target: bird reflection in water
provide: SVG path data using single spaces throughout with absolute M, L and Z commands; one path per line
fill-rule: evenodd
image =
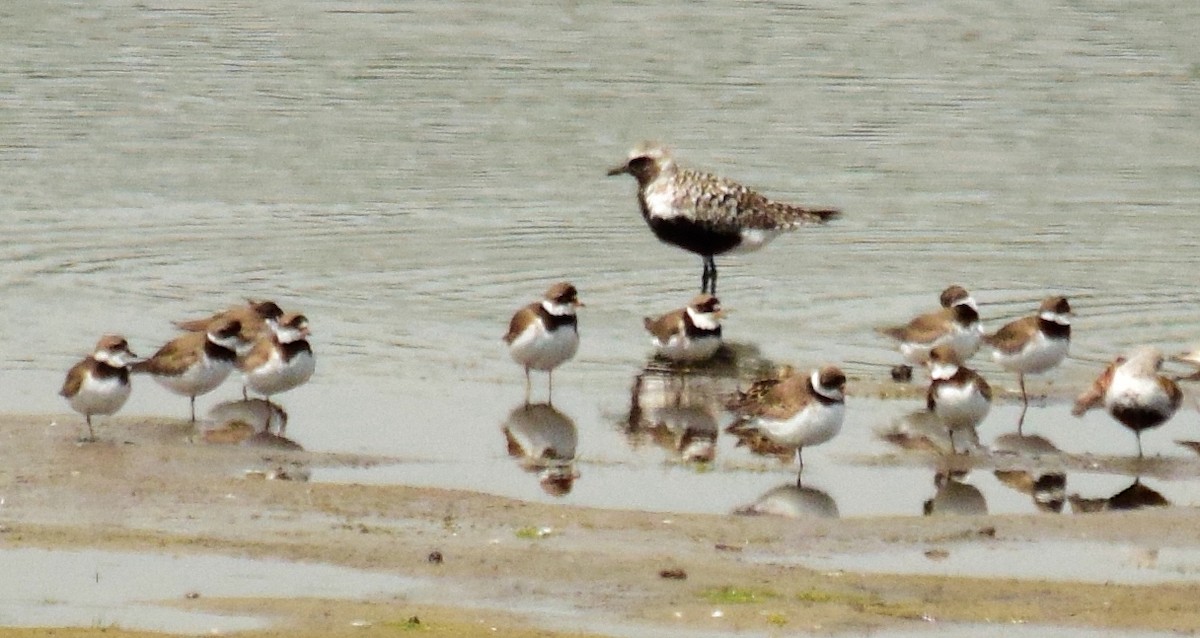
M 572 489 L 575 481 L 579 476 L 575 466 L 575 461 L 578 438 L 577 429 L 573 420 L 548 403 L 521 404 L 510 412 L 502 427 L 505 436 L 507 453 L 516 460 L 519 467 L 537 476 L 539 484 L 547 494 L 557 497 L 566 496 Z
M 1084 498 L 1077 494 L 1073 494 L 1068 497 L 1074 512 L 1083 513 L 1110 511 L 1132 510 L 1155 507 L 1166 507 L 1171 504 L 1162 494 L 1142 484 L 1139 476 L 1132 484 L 1113 495 L 1106 498 Z
M 928 410 L 918 410 L 898 418 L 877 433 L 880 439 L 906 450 L 931 453 L 940 455 L 967 454 L 978 456 L 984 452 L 975 428 L 965 424 L 955 428 L 952 440 L 946 424 L 935 414 Z
M 738 515 L 768 515 L 794 519 L 811 518 L 839 518 L 839 511 L 836 502 L 829 494 L 822 490 L 810 487 L 802 487 L 790 482 L 773 488 L 762 495 L 752 503 L 733 511 Z
M 662 447 L 676 460 L 688 463 L 708 463 L 714 460 L 719 429 L 718 416 L 722 402 L 722 397 L 736 387 L 736 381 L 706 368 L 683 368 L 652 361 L 635 378 L 631 391 L 630 410 L 623 429 L 634 448 L 649 442 Z
M 210 409 L 208 422 L 200 425 L 200 437 L 205 443 L 224 445 L 242 445 L 268 447 L 277 449 L 298 450 L 303 449 L 299 444 L 281 434 L 285 430 L 288 418 L 286 411 L 279 405 L 263 399 L 254 399 L 222 402 Z
M 1039 511 L 1051 513 L 1063 513 L 1066 500 L 1066 474 L 1060 471 L 1040 471 L 1034 467 L 1021 469 L 997 469 L 993 473 L 1001 483 L 1030 497 L 1034 505 Z M 1023 435 L 1018 431 L 997 437 L 992 446 L 993 453 L 997 455 L 1007 455 L 1036 461 L 1045 457 L 1059 456 L 1061 452 L 1054 444 L 1044 437 L 1033 435 Z
M 934 477 L 936 491 L 934 495 L 923 503 L 923 514 L 927 516 L 954 515 L 987 515 L 987 507 L 985 499 L 979 489 L 965 482 L 966 472 L 950 471 L 937 471 Z

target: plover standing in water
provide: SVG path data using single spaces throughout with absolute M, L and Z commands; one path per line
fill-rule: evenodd
M 530 370 L 548 371 L 549 379 L 548 401 L 552 399 L 553 369 L 575 356 L 579 343 L 576 310 L 583 305 L 578 299 L 576 288 L 570 283 L 562 282 L 553 285 L 546 292 L 543 299 L 520 309 L 512 316 L 507 333 L 503 337 L 513 359 L 524 368 L 526 379 L 525 404 L 529 403 L 531 389 Z
M 822 223 L 839 215 L 841 210 L 830 208 L 812 208 L 776 202 L 736 182 L 710 174 L 679 167 L 666 149 L 662 145 L 646 142 L 635 147 L 625 163 L 608 171 L 608 175 L 631 174 L 638 182 L 638 199 L 642 215 L 658 239 L 697 254 L 703 259 L 701 292 L 716 294 L 717 267 L 714 256 L 728 253 L 748 252 L 759 249 L 780 233 L 804 225 Z
M 1173 416 L 1182 402 L 1182 392 L 1174 381 L 1160 374 L 1163 358 L 1162 352 L 1153 347 L 1142 347 L 1132 351 L 1127 357 L 1117 357 L 1094 382 L 1092 388 L 1078 396 L 1072 411 L 1073 416 L 1081 416 L 1090 409 L 1103 405 L 1112 417 L 1135 433 L 1137 439 L 1138 459 L 1142 459 L 1143 453 L 1140 437 L 1143 430 L 1159 426 Z
M 651 333 L 655 347 L 660 355 L 670 360 L 684 363 L 705 361 L 713 356 L 722 344 L 720 319 L 725 313 L 716 297 L 709 294 L 703 294 L 694 298 L 687 307 L 673 311 L 656 318 L 645 317 L 643 321 L 646 330 Z
M 77 363 L 69 369 L 59 394 L 65 398 L 73 410 L 84 415 L 88 429 L 88 441 L 94 441 L 95 437 L 91 419 L 92 415 L 111 415 L 118 411 L 125 403 L 131 392 L 129 363 L 137 356 L 130 350 L 125 338 L 119 335 L 105 335 L 98 341 L 92 354 Z
M 951 455 L 955 453 L 954 430 L 965 428 L 976 429 L 990 410 L 992 395 L 991 387 L 978 373 L 964 366 L 953 347 L 948 344 L 933 348 L 929 355 L 930 376 L 932 380 L 927 392 L 926 401 L 928 407 L 948 429 Z
M 264 396 L 269 403 L 272 396 L 290 390 L 307 382 L 315 371 L 315 356 L 308 339 L 310 335 L 309 323 L 305 315 L 293 312 L 281 316 L 266 334 L 260 335 L 259 339 L 244 356 L 239 357 L 236 367 L 243 372 L 245 387 Z
M 833 438 L 841 429 L 845 411 L 845 375 L 838 367 L 830 365 L 814 370 L 808 375 L 796 374 L 792 368 L 785 368 L 783 376 L 758 381 L 747 391 L 738 395 L 728 406 L 739 416 L 726 430 L 740 437 L 760 435 L 779 446 L 794 448 L 799 470 L 796 481 L 799 486 L 803 469 L 802 451 L 806 447 L 822 444 Z
M 942 309 L 919 315 L 904 325 L 880 329 L 881 333 L 897 341 L 899 350 L 906 361 L 916 365 L 924 365 L 928 360 L 930 351 L 939 345 L 949 345 L 953 347 L 959 360 L 965 362 L 979 350 L 983 334 L 977 304 L 968 291 L 958 284 L 946 288 L 939 297 Z
M 1024 379 L 1025 375 L 1045 372 L 1059 365 L 1068 354 L 1071 334 L 1071 321 L 1072 311 L 1068 300 L 1061 296 L 1052 296 L 1043 301 L 1037 313 L 1006 324 L 994 334 L 984 336 L 984 341 L 994 349 L 993 358 L 1004 369 L 1017 373 L 1022 397 L 1023 405 L 1018 422 L 1018 433 L 1022 433 L 1023 423 L 1028 406 L 1028 399 Z
M 223 320 L 237 320 L 241 326 L 240 338 L 242 343 L 239 355 L 245 354 L 260 336 L 274 329 L 283 312 L 275 302 L 267 300 L 248 300 L 245 305 L 234 306 L 202 319 L 183 320 L 172 322 L 176 327 L 189 332 L 206 332 L 216 323 Z

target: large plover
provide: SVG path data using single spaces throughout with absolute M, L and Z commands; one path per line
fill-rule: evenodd
M 960 361 L 966 361 L 979 350 L 983 334 L 976 302 L 967 290 L 958 285 L 950 285 L 938 296 L 942 309 L 917 316 L 904 325 L 879 329 L 881 333 L 897 341 L 902 355 L 908 362 L 917 365 L 925 364 L 928 360 L 930 351 L 940 345 L 951 345 Z
M 840 215 L 839 209 L 803 207 L 774 201 L 736 182 L 710 174 L 679 167 L 666 149 L 658 144 L 645 142 L 634 148 L 626 162 L 608 171 L 608 175 L 630 174 L 638 181 L 638 198 L 642 215 L 658 239 L 697 254 L 703 259 L 701 292 L 716 293 L 717 267 L 714 259 L 716 255 L 758 250 L 780 233 L 803 225 L 821 223 Z
M 525 404 L 529 403 L 531 386 L 530 370 L 546 371 L 549 375 L 549 387 L 548 402 L 552 397 L 552 375 L 554 369 L 574 356 L 578 348 L 579 340 L 576 311 L 583 304 L 579 301 L 576 288 L 570 283 L 562 282 L 552 285 L 546 292 L 543 299 L 523 307 L 512 316 L 507 333 L 503 337 L 513 359 L 524 368 L 526 379 Z
M 1095 381 L 1090 389 L 1078 396 L 1072 411 L 1073 416 L 1081 416 L 1090 409 L 1103 405 L 1112 417 L 1136 434 L 1139 460 L 1143 455 L 1140 435 L 1143 430 L 1158 426 L 1171 418 L 1179 408 L 1182 400 L 1182 392 L 1173 380 L 1160 374 L 1163 358 L 1162 352 L 1155 347 L 1139 347 L 1125 356 L 1116 358 Z
M 711 294 L 703 294 L 694 298 L 687 307 L 675 310 L 656 318 L 646 317 L 643 321 L 645 328 L 652 335 L 654 344 L 659 354 L 670 360 L 684 363 L 705 361 L 713 356 L 722 345 L 720 318 L 725 314 L 718 299 Z
M 806 375 L 797 373 L 788 366 L 781 376 L 758 381 L 747 391 L 738 395 L 728 406 L 739 416 L 726 430 L 740 437 L 761 435 L 776 445 L 795 449 L 795 457 L 799 467 L 796 484 L 800 484 L 803 467 L 802 450 L 806 447 L 822 444 L 833 438 L 841 429 L 845 411 L 845 375 L 838 367 L 830 365 L 815 370 Z
M 137 356 L 130 349 L 125 338 L 119 335 L 105 335 L 98 341 L 92 354 L 84 358 L 69 369 L 59 394 L 68 400 L 72 409 L 84 415 L 88 429 L 88 440 L 95 440 L 91 419 L 92 415 L 112 415 L 126 403 L 131 391 L 129 363 Z
M 1023 422 L 1028 406 L 1028 400 L 1024 378 L 1026 374 L 1043 373 L 1059 365 L 1068 354 L 1071 334 L 1071 321 L 1072 311 L 1068 300 L 1061 296 L 1051 296 L 1043 301 L 1037 313 L 1008 323 L 993 334 L 984 336 L 984 341 L 994 349 L 993 358 L 1004 369 L 1017 373 L 1022 397 L 1023 405 L 1018 422 L 1018 433 L 1022 432 Z

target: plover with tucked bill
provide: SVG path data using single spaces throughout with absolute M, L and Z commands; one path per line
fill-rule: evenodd
M 1028 398 L 1025 383 L 1025 375 L 1043 373 L 1059 365 L 1067 356 L 1070 344 L 1072 311 L 1068 300 L 1062 296 L 1050 296 L 1042 302 L 1037 313 L 1006 324 L 993 334 L 984 336 L 984 342 L 994 349 L 993 358 L 1004 369 L 1018 374 L 1023 405 L 1018 421 L 1018 433 L 1022 433 L 1023 423 L 1028 406 Z
M 551 286 L 546 292 L 543 299 L 523 307 L 512 316 L 508 330 L 502 339 L 508 346 L 511 357 L 524 368 L 526 379 L 525 403 L 529 404 L 531 389 L 530 370 L 546 371 L 549 376 L 548 401 L 552 400 L 553 370 L 574 356 L 579 344 L 576 309 L 584 305 L 579 301 L 576 287 L 566 281 Z
M 970 359 L 979 349 L 983 334 L 976 302 L 966 289 L 958 285 L 950 285 L 939 295 L 941 309 L 919 315 L 904 325 L 879 329 L 879 332 L 897 341 L 899 350 L 905 360 L 914 365 L 924 365 L 928 360 L 931 350 L 940 345 L 950 345 L 955 351 L 959 360 L 964 362 Z
M 238 358 L 237 367 L 243 372 L 245 387 L 263 396 L 269 401 L 272 396 L 290 390 L 307 382 L 315 371 L 315 356 L 308 339 L 310 335 L 309 322 L 305 315 L 293 312 L 283 315 L 269 332 L 260 336 L 247 354 Z
M 158 383 L 174 393 L 189 397 L 190 405 L 190 422 L 195 423 L 195 398 L 213 390 L 225 380 L 233 369 L 237 357 L 236 350 L 242 343 L 240 338 L 241 324 L 238 320 L 221 319 L 211 324 L 206 332 L 188 332 L 168 342 L 149 358 L 132 364 L 132 372 L 150 374 Z
M 642 216 L 658 239 L 697 254 L 703 259 L 701 292 L 716 294 L 717 270 L 715 255 L 754 251 L 765 245 L 780 233 L 805 225 L 823 223 L 841 214 L 836 208 L 806 207 L 774 201 L 734 181 L 703 172 L 679 167 L 666 148 L 654 142 L 644 142 L 633 149 L 625 163 L 608 171 L 609 176 L 631 174 L 638 182 L 638 199 Z
M 1173 380 L 1160 374 L 1163 358 L 1162 352 L 1155 347 L 1139 347 L 1125 356 L 1116 358 L 1095 381 L 1090 389 L 1078 396 L 1071 413 L 1078 417 L 1094 407 L 1103 406 L 1113 418 L 1136 434 L 1139 460 L 1144 456 L 1140 437 L 1143 430 L 1159 426 L 1174 416 L 1182 401 L 1182 392 Z
M 935 347 L 929 354 L 929 362 L 931 382 L 926 395 L 927 408 L 937 416 L 947 429 L 951 454 L 956 453 L 957 449 L 954 444 L 954 433 L 956 429 L 975 429 L 989 413 L 993 393 L 988 383 L 975 371 L 962 365 L 961 361 L 953 347 L 947 344 Z
M 730 402 L 729 407 L 738 417 L 726 430 L 740 437 L 762 436 L 778 446 L 795 449 L 795 457 L 799 466 L 797 485 L 801 482 L 803 463 L 802 452 L 804 448 L 822 444 L 833 438 L 841 429 L 845 411 L 845 375 L 837 366 L 827 365 L 804 375 L 786 366 L 781 376 L 756 381 L 746 392 L 740 393 Z
M 652 335 L 654 345 L 661 356 L 672 361 L 690 363 L 705 361 L 713 356 L 722 345 L 720 319 L 726 314 L 716 297 L 709 294 L 702 294 L 692 299 L 688 306 L 668 313 L 656 318 L 646 317 L 643 321 L 645 329 Z
M 243 354 L 255 343 L 258 338 L 269 330 L 273 330 L 283 313 L 282 309 L 274 301 L 264 300 L 247 300 L 247 304 L 231 307 L 205 318 L 172 322 L 176 327 L 189 332 L 206 332 L 213 325 L 222 320 L 237 320 L 241 326 L 240 337 L 243 345 L 239 354 Z
M 84 415 L 88 430 L 87 441 L 94 441 L 95 437 L 91 419 L 93 415 L 110 415 L 116 413 L 125 403 L 131 392 L 129 364 L 137 357 L 129 348 L 126 338 L 119 335 L 104 335 L 97 343 L 92 354 L 84 358 L 69 369 L 59 394 L 65 398 L 73 410 Z

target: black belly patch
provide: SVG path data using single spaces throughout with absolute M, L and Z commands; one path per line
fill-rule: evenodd
M 1162 424 L 1169 416 L 1159 411 L 1136 407 L 1128 407 L 1114 406 L 1112 410 L 1113 417 L 1129 428 L 1138 431 L 1155 427 Z
M 701 255 L 718 255 L 733 249 L 741 243 L 741 231 L 718 229 L 681 217 L 667 219 L 650 217 L 647 221 L 651 229 L 660 240 Z

